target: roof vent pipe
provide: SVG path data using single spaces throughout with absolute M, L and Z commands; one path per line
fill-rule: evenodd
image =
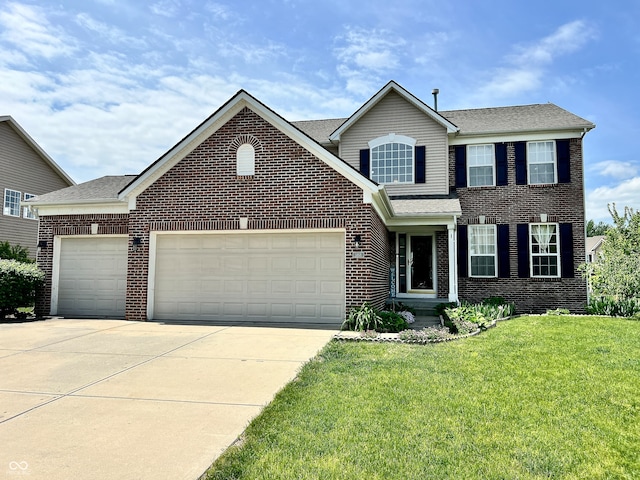
M 439 89 L 438 88 L 434 88 L 432 91 L 432 92 L 434 99 L 434 109 L 437 113 L 438 110 L 438 106 L 437 99 L 439 93 Z

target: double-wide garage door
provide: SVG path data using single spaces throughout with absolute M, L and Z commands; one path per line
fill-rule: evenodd
M 160 320 L 205 321 L 229 321 L 240 320 L 286 322 L 338 323 L 344 318 L 345 298 L 345 241 L 343 232 L 269 233 L 174 234 L 156 234 L 155 269 L 152 288 L 153 318 Z
M 56 314 L 67 317 L 82 318 L 88 317 L 125 318 L 126 279 L 127 273 L 127 237 L 113 237 L 69 237 L 60 239 L 60 254 L 58 272 Z

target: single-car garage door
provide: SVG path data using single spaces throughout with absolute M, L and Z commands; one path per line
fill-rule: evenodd
M 255 321 L 338 323 L 344 319 L 345 297 L 345 249 L 344 232 L 314 232 L 294 233 L 161 234 L 157 234 L 153 300 L 153 318 L 160 320 L 207 321 L 232 321 L 236 320 Z
M 127 273 L 127 237 L 99 236 L 101 237 L 77 237 L 61 238 L 58 281 L 57 288 L 57 315 L 80 318 L 91 317 L 125 318 L 126 279 Z

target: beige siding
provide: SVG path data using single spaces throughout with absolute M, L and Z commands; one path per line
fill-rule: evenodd
M 426 147 L 426 183 L 413 185 L 386 185 L 389 195 L 417 194 L 449 194 L 448 177 L 447 133 L 445 128 L 434 121 L 395 92 L 391 92 L 346 131 L 342 136 L 340 146 L 340 156 L 346 161 L 357 169 L 359 168 L 359 150 L 368 148 L 368 142 L 375 138 L 393 133 L 417 139 L 416 145 Z
M 5 188 L 21 192 L 22 199 L 24 199 L 24 193 L 39 195 L 70 186 L 65 179 L 59 176 L 15 131 L 7 122 L 0 122 L 0 191 L 2 206 L 4 206 L 4 194 Z M 38 221 L 21 217 L 16 217 L 3 215 L 3 207 L 0 211 L 0 241 L 8 241 L 12 244 L 18 244 L 29 249 L 31 254 L 35 257 L 37 238 Z

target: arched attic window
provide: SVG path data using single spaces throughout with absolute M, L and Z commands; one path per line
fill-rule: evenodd
M 248 143 L 244 143 L 237 148 L 236 155 L 236 170 L 238 176 L 253 176 L 255 173 L 255 151 L 254 146 Z
M 370 169 L 370 178 L 376 182 L 381 184 L 404 183 L 414 183 L 414 148 L 416 144 L 416 140 L 407 136 L 391 134 L 377 138 L 369 142 L 371 160 Z

